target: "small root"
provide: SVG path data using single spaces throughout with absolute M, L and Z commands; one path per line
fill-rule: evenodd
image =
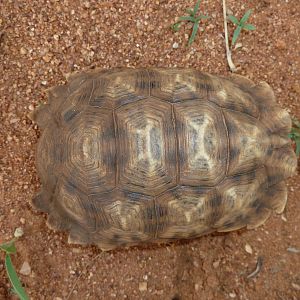
M 232 60 L 230 47 L 229 46 L 228 36 L 227 21 L 226 3 L 226 2 L 227 1 L 223 0 L 223 9 L 224 27 L 225 39 L 226 51 L 226 55 L 228 64 L 231 72 L 236 72 L 237 70 L 237 69 Z
M 255 269 L 252 273 L 247 276 L 247 279 L 253 278 L 254 277 L 258 275 L 258 274 L 261 270 L 263 263 L 263 258 L 259 256 L 257 260 L 256 268 Z

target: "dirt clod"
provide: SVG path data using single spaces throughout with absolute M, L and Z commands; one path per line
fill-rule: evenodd
M 146 292 L 148 287 L 147 284 L 148 286 L 147 282 L 140 282 L 139 285 L 139 291 L 144 292 L 145 290 Z

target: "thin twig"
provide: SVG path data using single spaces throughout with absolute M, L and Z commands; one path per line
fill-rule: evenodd
M 228 37 L 227 20 L 226 3 L 226 2 L 227 1 L 223 0 L 223 11 L 224 25 L 225 37 L 226 51 L 227 61 L 230 68 L 231 72 L 235 72 L 236 70 L 236 68 L 232 60 L 231 55 L 231 51 L 229 45 Z
M 72 295 L 73 292 L 79 280 L 82 276 L 83 272 L 82 271 L 75 281 L 74 284 L 71 289 L 66 299 L 67 300 L 69 300 Z M 85 269 L 87 270 L 92 264 L 95 260 L 101 256 L 103 252 L 102 252 L 97 255 L 86 265 Z
M 247 280 L 248 279 L 255 277 L 260 271 L 262 267 L 263 263 L 263 259 L 260 255 L 257 260 L 256 268 L 255 269 L 252 273 L 247 276 Z

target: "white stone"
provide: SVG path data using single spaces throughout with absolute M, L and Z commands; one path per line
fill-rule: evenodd
M 247 243 L 245 246 L 245 251 L 250 254 L 253 254 L 253 251 L 251 246 Z
M 27 276 L 30 275 L 31 271 L 31 268 L 28 262 L 26 260 L 22 265 L 21 269 L 20 270 L 20 274 Z
M 16 228 L 14 233 L 14 237 L 18 238 L 23 236 L 24 234 L 24 232 L 22 228 L 21 227 L 17 227 L 19 228 Z
M 179 46 L 180 45 L 176 42 L 174 42 L 172 46 L 174 48 L 172 49 L 177 49 Z

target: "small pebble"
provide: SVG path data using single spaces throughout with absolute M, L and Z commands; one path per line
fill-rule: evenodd
M 287 45 L 286 44 L 283 40 L 278 40 L 276 44 L 276 47 L 281 50 L 282 50 L 286 49 Z
M 213 266 L 215 269 L 219 267 L 220 263 L 220 261 L 214 261 L 213 264 Z
M 26 222 L 25 218 L 20 218 L 20 220 L 21 224 L 25 224 Z
M 288 248 L 287 249 L 288 252 L 296 253 L 300 253 L 300 250 L 293 247 L 290 247 Z
M 243 47 L 242 43 L 236 43 L 235 47 L 233 48 L 235 49 L 242 48 Z
M 251 246 L 247 243 L 245 246 L 245 251 L 250 254 L 253 254 L 253 251 Z
M 24 232 L 22 228 L 21 227 L 17 227 L 19 228 L 16 228 L 14 233 L 14 237 L 19 238 L 23 236 L 24 234 Z
M 194 267 L 198 268 L 199 267 L 199 263 L 195 260 L 193 262 Z
M 233 13 L 231 9 L 227 7 L 226 10 L 227 15 L 233 15 Z
M 51 61 L 52 55 L 48 54 L 46 54 L 46 55 L 42 57 L 45 62 L 49 63 Z
M 194 285 L 195 291 L 198 291 L 200 287 L 199 284 L 196 284 Z
M 10 124 L 13 124 L 18 122 L 19 120 L 19 118 L 14 118 L 10 120 Z
M 298 291 L 300 291 L 300 285 L 295 283 L 292 283 L 293 288 Z
M 82 252 L 83 251 L 79 248 L 74 248 L 73 247 L 72 252 L 77 254 Z
M 22 47 L 20 50 L 20 52 L 23 56 L 24 55 L 27 53 L 26 49 Z
M 179 46 L 180 45 L 176 42 L 174 42 L 172 46 L 174 48 L 172 49 L 177 49 Z
M 139 291 L 144 292 L 142 291 L 147 291 L 147 282 L 140 282 L 139 285 Z
M 30 275 L 31 271 L 31 268 L 28 262 L 26 261 L 25 261 L 22 266 L 20 270 L 20 274 L 27 276 Z
M 230 298 L 236 298 L 236 293 L 234 292 L 230 293 L 229 294 Z
M 143 275 L 143 279 L 147 281 L 148 279 L 148 275 L 146 274 L 147 275 Z

